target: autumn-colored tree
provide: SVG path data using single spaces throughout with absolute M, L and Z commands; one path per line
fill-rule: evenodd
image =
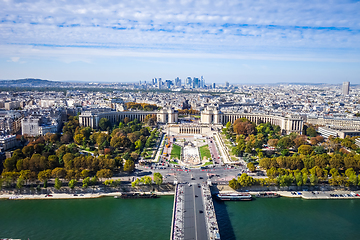
M 299 135 L 293 140 L 296 148 L 300 147 L 302 145 L 306 144 L 307 140 L 306 142 L 306 136 L 304 135 Z
M 301 145 L 298 149 L 299 154 L 307 155 L 311 154 L 311 153 L 313 150 L 311 146 L 307 145 Z
M 267 143 L 268 146 L 272 147 L 276 147 L 278 143 L 279 140 L 277 139 L 269 139 Z
M 244 119 L 240 118 L 235 121 L 233 125 L 233 129 L 236 134 L 242 134 L 246 136 L 254 133 L 255 131 L 255 127 L 248 121 L 244 121 Z

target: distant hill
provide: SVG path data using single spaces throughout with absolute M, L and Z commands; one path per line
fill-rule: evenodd
M 0 80 L 0 86 L 3 87 L 37 87 L 35 88 L 44 87 L 63 87 L 71 85 L 72 84 L 67 82 L 53 81 L 40 79 L 28 78 L 24 78 L 26 79 L 8 80 Z

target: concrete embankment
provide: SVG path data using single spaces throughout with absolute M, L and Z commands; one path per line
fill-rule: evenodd
M 278 191 L 265 190 L 261 191 L 245 191 L 248 192 L 252 195 L 256 195 L 260 192 L 272 192 L 277 193 L 281 196 L 283 197 L 294 198 L 300 198 L 312 200 L 321 199 L 360 199 L 360 194 L 360 190 L 356 191 L 347 190 L 343 190 L 321 191 L 290 191 L 292 190 L 286 191 Z M 212 187 L 212 192 L 215 193 L 219 192 L 220 193 L 242 192 L 241 190 L 239 191 L 235 191 L 232 189 L 227 185 L 218 185 Z M 356 194 L 359 194 L 359 196 L 356 196 Z

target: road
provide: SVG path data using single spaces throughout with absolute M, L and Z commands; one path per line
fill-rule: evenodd
M 184 216 L 184 239 L 187 240 L 195 239 L 198 240 L 204 240 L 208 239 L 207 236 L 207 232 L 205 220 L 204 207 L 203 203 L 202 196 L 201 188 L 198 187 L 198 184 L 194 183 L 196 184 L 186 185 L 184 190 L 185 198 L 184 197 L 185 202 L 184 211 L 185 209 Z M 202 211 L 201 213 L 198 211 Z
M 207 140 L 209 148 L 211 155 L 213 158 L 214 163 L 217 164 L 221 164 L 221 160 L 218 152 L 216 149 L 216 147 L 213 137 L 209 137 Z

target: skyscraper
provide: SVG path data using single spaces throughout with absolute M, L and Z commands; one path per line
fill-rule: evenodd
M 200 88 L 204 88 L 205 86 L 205 78 L 204 80 L 203 76 L 201 76 L 200 84 Z
M 192 88 L 192 81 L 191 77 L 187 77 L 186 82 L 186 84 L 185 84 L 188 88 Z
M 345 95 L 349 95 L 350 86 L 350 82 L 343 82 L 342 89 L 342 93 Z
M 160 77 L 158 80 L 158 89 L 161 89 L 162 87 L 162 81 Z
M 193 88 L 199 88 L 200 87 L 200 83 L 199 78 L 195 78 L 194 76 L 193 81 Z
M 175 86 L 177 87 L 181 87 L 181 80 L 178 76 L 175 80 Z

